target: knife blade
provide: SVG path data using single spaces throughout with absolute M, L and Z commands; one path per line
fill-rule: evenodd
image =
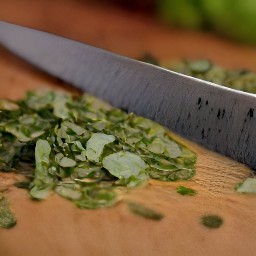
M 93 94 L 109 102 L 115 106 L 159 122 L 171 130 L 214 151 L 218 152 L 246 164 L 256 171 L 256 95 L 235 90 L 205 81 L 167 70 L 159 67 L 122 56 L 79 42 L 44 32 L 0 21 L 0 43 L 14 53 L 44 71 L 65 81 L 82 90 Z

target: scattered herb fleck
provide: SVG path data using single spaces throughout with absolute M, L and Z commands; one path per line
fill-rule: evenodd
M 223 220 L 220 216 L 216 215 L 206 215 L 201 218 L 201 223 L 208 228 L 218 228 L 223 224 Z
M 13 184 L 18 188 L 25 189 L 29 189 L 31 184 L 29 181 L 19 181 L 21 182 L 17 182 Z
M 4 193 L 0 193 L 0 227 L 6 228 L 10 228 L 16 225 L 16 220 L 15 216 L 12 212 L 9 206 L 9 204 L 7 200 L 3 194 Z
M 164 216 L 163 214 L 156 211 L 152 209 L 146 207 L 138 203 L 133 202 L 129 202 L 128 205 L 129 210 L 133 213 L 140 216 L 145 218 L 154 220 L 158 221 L 162 219 Z
M 186 195 L 193 196 L 197 194 L 197 191 L 193 189 L 185 187 L 186 186 L 178 186 L 176 189 L 177 193 L 181 194 L 182 195 Z

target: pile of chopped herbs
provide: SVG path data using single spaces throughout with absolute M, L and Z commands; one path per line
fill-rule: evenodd
M 165 181 L 188 180 L 195 174 L 196 155 L 185 147 L 179 144 L 170 138 L 163 127 L 148 119 L 117 109 L 102 101 L 88 94 L 83 94 L 78 96 L 56 91 L 32 91 L 27 93 L 26 98 L 16 101 L 0 100 L 0 170 L 7 172 L 17 172 L 25 175 L 27 179 L 17 184 L 18 187 L 28 189 L 31 197 L 39 200 L 47 198 L 53 192 L 74 202 L 79 208 L 94 209 L 113 205 L 119 200 L 117 191 L 119 187 L 132 188 L 146 183 L 149 178 Z
M 164 67 L 170 70 L 174 71 L 194 77 L 204 80 L 212 82 L 226 87 L 251 93 L 256 93 L 256 73 L 252 72 L 248 70 L 240 69 L 242 70 L 231 70 L 225 69 L 219 66 L 208 60 L 184 60 L 173 62 L 168 63 L 170 64 L 164 64 L 160 63 L 157 59 L 150 55 L 146 54 L 140 59 L 143 61 L 156 65 Z

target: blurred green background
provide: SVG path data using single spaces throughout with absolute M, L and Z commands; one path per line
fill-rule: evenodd
M 256 0 L 104 0 L 117 3 L 126 7 L 141 11 L 150 12 L 170 26 L 175 26 L 189 29 L 204 30 L 212 31 L 221 35 L 232 39 L 238 41 L 250 44 L 256 44 Z

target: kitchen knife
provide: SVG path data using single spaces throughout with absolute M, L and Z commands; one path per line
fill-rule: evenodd
M 109 102 L 115 106 L 146 117 L 158 122 L 179 134 L 217 152 L 221 153 L 247 165 L 256 170 L 256 95 L 238 91 L 184 75 L 125 57 L 75 41 L 40 31 L 0 21 L 0 43 L 11 51 L 43 70 L 83 90 L 93 94 Z

